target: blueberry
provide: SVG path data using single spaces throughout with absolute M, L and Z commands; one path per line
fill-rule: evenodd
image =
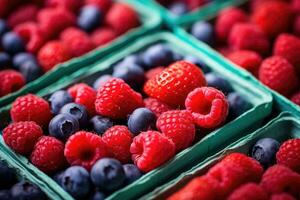
M 173 60 L 174 62 L 177 61 L 183 60 L 183 56 L 180 54 L 176 52 L 173 52 Z
M 251 156 L 259 162 L 260 162 L 260 164 L 266 168 L 274 164 L 276 159 L 276 154 L 280 146 L 279 142 L 272 138 L 263 138 L 259 140 L 258 140 L 252 148 Z
M 96 191 L 91 195 L 90 200 L 104 200 L 106 196 L 105 195 L 105 194 L 99 191 Z
M 105 158 L 98 160 L 94 165 L 91 170 L 91 179 L 95 186 L 99 187 L 107 191 L 114 191 L 122 187 L 126 178 L 122 165 L 118 160 L 110 158 Z
M 175 2 L 171 4 L 170 3 L 170 7 L 169 5 L 168 8 L 170 11 L 171 12 L 174 14 L 180 16 L 178 15 L 182 15 L 188 12 L 188 9 L 185 3 L 183 2 Z
M 52 112 L 55 114 L 58 114 L 62 107 L 67 104 L 72 102 L 73 101 L 72 98 L 68 92 L 64 90 L 59 90 L 55 92 L 50 96 L 49 100 Z
M 90 124 L 92 125 L 93 129 L 96 133 L 101 135 L 108 129 L 113 126 L 113 122 L 108 118 L 100 116 L 94 116 L 94 117 L 90 119 Z
M 81 127 L 87 125 L 88 119 L 88 115 L 87 111 L 85 107 L 79 104 L 73 103 L 68 103 L 61 108 L 60 113 L 68 114 L 73 116 L 73 117 L 77 119 Z
M 11 187 L 12 185 L 16 183 L 17 177 L 16 179 L 15 171 L 11 168 L 7 166 L 7 164 L 2 161 L 0 161 L 0 188 L 2 189 Z
M 98 26 L 101 24 L 102 18 L 102 13 L 100 9 L 98 9 L 98 7 L 92 5 L 88 5 L 81 8 L 80 13 L 77 20 L 77 25 L 82 29 L 88 32 L 92 31 L 93 30 Z
M 44 193 L 40 190 L 40 188 L 26 181 L 21 181 L 13 186 L 11 189 L 11 195 L 12 199 L 21 200 L 29 200 L 27 199 L 34 200 L 42 200 L 47 199 L 47 198 Z
M 60 171 L 55 174 L 54 173 L 53 179 L 54 181 L 60 185 L 61 185 L 62 181 L 61 183 L 62 179 L 62 178 L 64 174 L 64 170 Z
M 35 57 L 30 53 L 23 52 L 16 54 L 13 58 L 13 64 L 16 69 L 20 69 L 19 68 L 24 62 L 31 61 L 35 63 L 37 63 L 37 61 Z
M 210 45 L 212 45 L 214 41 L 214 29 L 212 25 L 210 23 L 202 21 L 199 21 L 194 24 L 191 29 L 191 34 L 199 40 Z
M 124 166 L 123 164 L 124 173 L 125 171 L 126 180 L 126 184 L 129 184 L 140 178 L 142 175 L 141 171 L 133 164 L 125 164 Z
M 207 83 L 208 86 L 213 87 L 220 90 L 226 95 L 231 92 L 233 92 L 233 89 L 230 83 L 225 79 L 218 75 L 214 73 L 209 73 L 205 75 Z
M 79 199 L 83 199 L 88 195 L 91 188 L 90 176 L 89 175 L 88 171 L 84 168 L 80 166 L 71 166 L 65 171 L 62 177 L 61 185 L 63 189 L 73 196 L 74 198 Z
M 106 75 L 108 74 L 104 75 L 103 75 L 98 78 L 93 84 L 93 88 L 96 90 L 97 90 L 101 87 L 109 80 L 113 78 L 111 75 Z
M 0 70 L 6 68 L 10 67 L 11 65 L 11 60 L 10 56 L 6 53 L 5 52 L 1 52 L 0 55 Z
M 229 115 L 230 119 L 233 119 L 239 116 L 249 109 L 251 108 L 251 104 L 247 101 L 246 100 L 244 97 L 239 94 L 235 92 L 231 92 L 233 93 L 229 93 L 227 97 L 229 104 Z
M 49 124 L 49 134 L 52 136 L 64 141 L 70 137 L 73 134 L 79 130 L 79 125 L 78 120 L 71 115 L 67 114 L 59 114 L 52 118 Z
M 114 77 L 122 79 L 134 89 L 140 89 L 143 84 L 145 80 L 145 75 L 144 71 L 140 66 L 133 64 L 129 64 L 122 67 L 115 68 L 112 75 Z
M 1 19 L 0 20 L 0 37 L 2 37 L 4 33 L 5 33 L 10 30 L 9 29 L 9 28 L 5 20 Z
M 27 83 L 32 81 L 36 79 L 42 75 L 42 71 L 40 67 L 36 62 L 28 61 L 24 63 L 19 67 L 20 72 L 22 73 L 25 78 Z
M 184 60 L 194 64 L 201 68 L 204 74 L 205 72 L 205 74 L 211 71 L 209 67 L 201 60 L 194 56 L 188 55 L 184 57 Z
M 5 51 L 13 55 L 18 53 L 21 52 L 25 51 L 25 46 L 23 41 L 16 33 L 12 32 L 7 32 L 9 33 L 5 33 L 2 38 L 2 46 Z
M 141 68 L 144 64 L 142 58 L 139 54 L 131 54 L 124 58 L 122 62 L 127 63 L 135 64 L 141 66 Z
M 0 200 L 11 200 L 10 190 L 0 190 Z
M 167 66 L 173 62 L 173 53 L 171 49 L 167 46 L 163 44 L 157 44 L 148 48 L 143 54 L 143 61 L 148 68 L 149 69 L 160 66 Z
M 138 108 L 133 111 L 128 120 L 128 127 L 131 132 L 136 135 L 143 131 L 146 131 L 154 127 L 155 127 L 156 120 L 156 116 L 155 115 L 152 111 L 147 108 Z

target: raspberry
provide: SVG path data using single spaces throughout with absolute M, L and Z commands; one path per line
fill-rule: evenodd
M 275 194 L 285 192 L 287 192 L 299 198 L 300 196 L 299 192 L 300 184 L 300 175 L 294 172 L 290 169 L 282 165 L 275 165 L 267 169 L 263 176 L 260 185 L 270 194 Z
M 290 34 L 284 34 L 286 33 L 279 35 L 276 40 L 274 45 L 273 54 L 284 58 L 298 70 L 296 71 L 300 71 L 300 39 Z
M 262 187 L 254 183 L 249 183 L 243 185 L 231 193 L 231 195 L 226 199 L 229 200 L 254 200 L 252 199 L 259 200 L 268 200 L 268 194 L 264 191 Z
M 107 12 L 109 8 L 110 8 L 113 3 L 113 1 L 111 0 L 85 0 L 85 4 L 94 5 L 98 7 L 101 11 L 106 12 Z
M 291 139 L 286 141 L 280 146 L 280 147 L 277 153 L 276 154 L 277 163 L 280 164 L 284 165 L 299 173 L 300 173 L 300 139 Z
M 193 64 L 185 61 L 179 61 L 172 64 L 157 75 L 153 78 L 147 81 L 144 86 L 144 92 L 151 97 L 155 98 L 174 107 L 183 106 L 186 98 L 189 93 L 194 89 L 198 87 L 205 86 L 206 82 L 205 77 L 200 68 Z
M 48 123 L 49 122 L 51 118 L 51 114 L 50 107 L 47 101 L 40 97 L 36 96 L 32 94 L 30 94 L 23 96 L 19 97 L 13 102 L 12 107 L 10 111 L 10 114 L 13 122 L 26 121 L 33 121 L 43 127 L 47 127 Z
M 296 18 L 294 22 L 294 27 L 293 28 L 294 34 L 298 36 L 299 38 L 300 36 L 300 15 L 297 17 Z
M 69 138 L 65 145 L 65 147 L 64 154 L 68 162 L 72 165 L 79 165 L 87 169 L 88 170 L 90 170 L 97 160 L 108 156 L 107 150 L 106 146 L 101 137 L 95 134 L 88 132 L 84 131 L 81 131 L 77 132 Z
M 163 67 L 157 67 L 152 69 L 151 69 L 147 71 L 145 75 L 147 80 L 150 79 L 155 78 L 155 76 L 161 73 L 165 68 Z
M 129 6 L 123 3 L 114 3 L 108 12 L 105 17 L 105 20 L 106 24 L 113 28 L 117 34 L 122 34 L 133 28 L 138 26 L 139 24 L 139 17 L 135 10 L 133 9 Z
M 298 0 L 291 0 L 291 6 L 292 10 L 296 13 L 299 13 L 300 11 L 300 1 Z
M 137 108 L 143 106 L 142 96 L 138 93 L 131 89 L 129 85 L 126 84 L 123 80 L 116 78 L 112 78 L 106 82 L 103 86 L 99 88 L 96 99 L 95 104 L 96 112 L 101 115 L 116 119 L 124 118 Z
M 273 2 L 268 2 L 263 4 L 256 9 L 253 13 L 251 17 L 251 19 L 268 37 L 272 38 L 276 37 L 280 33 L 288 31 L 292 24 L 293 20 L 293 13 L 288 3 L 277 1 L 271 1 Z
M 77 28 L 71 27 L 66 29 L 61 33 L 60 38 L 61 40 L 64 44 L 69 50 L 72 55 L 72 56 L 77 57 L 82 55 L 90 51 L 94 48 L 94 45 L 88 35 L 83 31 Z
M 242 22 L 246 22 L 248 19 L 247 14 L 242 10 L 238 8 L 233 7 L 229 7 L 220 12 L 216 20 L 215 27 L 215 31 L 217 38 L 221 41 L 225 42 L 227 39 L 233 26 L 237 23 Z
M 77 12 L 80 8 L 82 4 L 82 0 L 46 0 L 46 6 L 51 7 L 57 7 L 65 9 L 73 12 Z
M 257 53 L 253 51 L 245 50 L 239 50 L 228 54 L 226 57 L 234 63 L 239 66 L 245 69 L 250 72 L 256 76 L 258 75 L 258 70 L 260 65 L 262 61 L 262 57 Z
M 132 155 L 132 159 L 137 167 L 144 172 L 148 172 L 160 166 L 174 156 L 175 152 L 175 146 L 173 142 L 169 139 L 163 135 L 156 131 L 146 131 L 148 132 L 143 132 L 134 138 L 132 143 L 130 147 L 130 151 Z
M 58 64 L 63 62 L 69 60 L 71 57 L 70 53 L 66 46 L 61 42 L 57 41 L 50 41 L 43 46 L 38 53 L 38 60 L 41 66 L 45 72 L 49 71 L 50 70 Z
M 41 170 L 46 173 L 51 173 L 61 169 L 62 168 L 66 165 L 66 161 L 63 153 L 64 151 L 64 144 L 56 138 L 48 136 L 42 136 L 39 140 L 35 145 L 32 153 L 30 157 L 30 161 L 33 162 L 31 163 Z
M 21 3 L 17 0 L 0 0 L 0 16 L 3 17 L 5 16 L 19 4 Z
M 286 193 L 281 193 L 279 194 L 275 194 L 271 196 L 270 200 L 296 200 L 294 197 Z
M 264 1 L 258 0 L 252 0 L 252 1 L 248 3 L 250 3 L 250 7 L 252 11 L 254 11 L 258 9 L 259 7 L 265 3 L 277 1 L 283 1 L 283 2 L 286 0 L 262 0 Z
M 168 137 L 174 142 L 175 146 L 177 152 L 186 148 L 190 146 L 194 140 L 195 136 L 195 127 L 193 121 L 193 117 L 190 112 L 189 112 L 185 110 L 170 110 L 172 111 L 163 112 L 165 113 L 161 114 L 156 123 L 157 128 L 166 136 Z
M 25 85 L 25 80 L 22 74 L 14 70 L 6 69 L 8 70 L 4 70 L 0 71 L 0 97 L 8 94 L 17 90 L 21 88 Z
M 15 151 L 20 154 L 26 155 L 31 153 L 33 149 L 35 144 L 38 140 L 43 134 L 41 127 L 34 122 L 32 121 L 26 121 L 22 122 L 19 122 L 13 123 L 6 127 L 3 131 L 3 137 L 6 144 Z
M 218 191 L 217 189 L 218 187 L 218 182 L 215 180 L 206 176 L 202 176 L 192 179 L 188 184 L 168 198 L 168 200 L 178 200 L 191 199 L 189 200 L 196 199 L 214 200 L 216 199 L 216 195 Z
M 131 158 L 130 150 L 130 146 L 132 142 L 133 138 L 133 136 L 126 126 L 117 125 L 110 128 L 105 132 L 102 138 L 108 149 L 113 155 L 116 159 L 125 164 L 130 162 Z
M 43 9 L 38 13 L 37 20 L 45 36 L 50 39 L 53 38 L 57 37 L 61 31 L 67 28 L 76 24 L 76 18 L 74 14 L 69 11 L 61 8 L 46 8 L 44 9 Z
M 112 29 L 108 28 L 99 28 L 92 32 L 91 37 L 91 39 L 94 45 L 95 46 L 97 47 L 105 45 L 109 43 L 118 37 L 117 36 L 117 35 Z
M 234 25 L 229 35 L 229 39 L 228 40 L 229 46 L 235 50 L 250 50 L 255 51 L 260 54 L 266 54 L 269 52 L 270 44 L 267 37 L 264 34 L 258 27 L 252 24 L 244 23 L 236 23 L 238 24 Z
M 31 53 L 36 54 L 39 50 L 44 44 L 45 43 L 45 39 L 43 34 L 39 27 L 36 23 L 32 22 L 25 22 L 27 23 L 23 23 L 16 26 L 14 30 L 23 40 L 26 44 L 26 50 Z
M 91 87 L 84 83 L 79 83 L 81 84 L 76 84 L 68 89 L 68 93 L 73 97 L 75 103 L 81 104 L 81 105 L 85 106 L 88 111 L 89 115 L 92 116 L 95 114 L 95 107 L 96 91 Z
M 10 27 L 15 27 L 15 26 L 24 22 L 30 21 L 34 21 L 38 12 L 38 7 L 32 4 L 25 4 L 17 9 L 8 17 L 7 22 Z
M 290 99 L 292 102 L 300 106 L 300 91 L 298 91 L 292 95 Z
M 286 96 L 293 92 L 297 87 L 298 83 L 298 79 L 295 71 L 292 65 L 285 59 L 281 57 L 277 56 L 273 56 L 268 58 L 263 61 L 259 70 L 259 80 L 264 84 L 270 88 L 280 93 L 281 94 Z
M 145 107 L 152 111 L 156 116 L 157 117 L 158 117 L 163 113 L 172 109 L 171 107 L 165 104 L 154 98 L 145 98 L 144 101 Z
M 220 91 L 214 88 L 210 87 L 200 87 L 202 88 L 197 88 L 190 92 L 186 98 L 185 103 L 186 109 L 192 113 L 194 121 L 199 127 L 208 129 L 215 128 L 220 125 L 225 121 L 228 114 L 229 106 L 226 98 L 224 94 Z

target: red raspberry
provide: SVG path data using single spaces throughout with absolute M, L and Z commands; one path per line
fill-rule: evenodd
M 273 56 L 268 58 L 263 61 L 261 66 L 259 70 L 259 80 L 264 84 L 270 88 L 280 93 L 281 94 L 286 96 L 292 93 L 297 87 L 298 83 L 298 79 L 295 71 L 292 65 L 285 59 L 281 57 L 277 56 Z
M 194 10 L 202 6 L 207 3 L 207 0 L 184 0 L 185 4 L 186 3 L 189 10 Z
M 181 189 L 168 198 L 168 200 L 185 200 L 183 199 L 195 200 L 197 199 L 214 200 L 216 199 L 216 195 L 218 191 L 217 189 L 218 187 L 218 182 L 214 179 L 210 178 L 206 176 L 202 176 L 193 179 Z
M 46 0 L 46 6 L 53 7 L 57 7 L 65 9 L 76 13 L 80 8 L 82 5 L 82 0 Z
M 0 16 L 3 17 L 7 16 L 11 10 L 12 12 L 13 8 L 14 10 L 16 6 L 20 4 L 21 3 L 17 0 L 0 0 Z
M 241 153 L 231 153 L 222 160 L 223 163 L 229 162 L 230 163 L 234 163 L 242 167 L 245 173 L 248 173 L 248 179 L 255 182 L 259 182 L 263 174 L 263 168 L 258 161 Z
M 283 57 L 299 71 L 300 71 L 300 39 L 290 34 L 284 34 L 286 33 L 279 35 L 276 40 L 274 45 L 273 54 L 279 56 Z
M 296 200 L 294 197 L 286 193 L 281 193 L 279 194 L 275 194 L 271 196 L 270 200 Z
M 228 114 L 229 105 L 225 96 L 222 92 L 214 88 L 210 87 L 200 87 L 202 88 L 197 88 L 190 92 L 187 97 L 185 101 L 185 105 L 187 110 L 191 112 L 194 118 L 194 121 L 199 127 L 208 129 L 215 128 L 220 125 L 225 121 Z
M 31 163 L 41 170 L 46 173 L 51 173 L 57 171 L 61 169 L 66 165 L 66 161 L 64 155 L 64 144 L 59 140 L 53 137 L 47 136 L 42 136 L 39 141 L 35 144 L 33 151 L 30 157 L 30 161 L 33 162 Z
M 155 67 L 155 68 L 148 70 L 145 75 L 147 80 L 155 78 L 155 76 L 161 73 L 165 68 L 163 67 Z
M 300 0 L 291 0 L 291 7 L 294 12 L 298 14 L 300 11 Z
M 143 132 L 134 138 L 132 143 L 130 147 L 130 151 L 132 155 L 132 159 L 137 167 L 142 171 L 146 173 L 160 166 L 174 156 L 175 152 L 175 146 L 173 142 L 169 139 L 163 135 L 156 131 L 146 131 L 148 132 Z
M 193 64 L 185 61 L 179 61 L 172 64 L 157 75 L 153 78 L 147 81 L 144 86 L 144 92 L 151 97 L 155 98 L 174 107 L 183 106 L 186 98 L 189 93 L 194 89 L 198 87 L 205 86 L 206 82 L 205 77 L 200 68 Z
M 234 25 L 229 35 L 229 41 L 228 39 L 229 46 L 235 50 L 250 50 L 258 52 L 260 54 L 267 54 L 269 51 L 270 44 L 267 37 L 264 34 L 258 27 L 252 24 L 244 23 L 236 23 L 238 24 Z
M 64 154 L 68 162 L 72 165 L 79 165 L 87 169 L 89 171 L 96 161 L 104 157 L 107 157 L 108 155 L 106 146 L 101 137 L 97 135 L 90 132 L 82 131 L 78 131 L 80 132 L 77 132 L 69 138 L 65 145 L 65 147 Z
M 141 94 L 137 93 L 126 84 L 123 80 L 116 78 L 112 78 L 106 82 L 103 86 L 99 88 L 96 99 L 95 104 L 96 112 L 101 115 L 116 119 L 122 118 L 126 118 L 132 111 L 139 107 L 143 107 L 143 102 Z
M 251 11 L 255 11 L 256 10 L 262 5 L 265 3 L 277 1 L 283 1 L 283 2 L 287 0 L 262 0 L 264 1 L 260 0 L 252 0 L 249 2 L 250 4 Z
M 67 28 L 76 24 L 76 17 L 74 14 L 67 10 L 60 8 L 46 8 L 41 10 L 40 10 L 39 14 L 38 12 L 37 20 L 45 36 L 50 39 L 53 38 L 57 37 L 59 35 L 61 31 Z
M 82 55 L 94 49 L 94 45 L 88 35 L 83 31 L 77 28 L 71 27 L 66 29 L 61 33 L 60 38 L 61 40 L 64 44 L 69 50 L 72 55 L 72 56 L 77 57 Z
M 157 117 L 158 117 L 163 113 L 172 109 L 171 107 L 166 104 L 165 104 L 154 98 L 145 98 L 144 101 L 145 107 L 152 111 L 156 116 Z
M 271 38 L 275 37 L 279 34 L 288 31 L 292 24 L 293 20 L 293 13 L 288 3 L 283 2 L 279 1 L 271 1 L 273 2 L 268 2 L 263 4 L 256 9 L 253 13 L 251 19 L 252 17 L 252 20 L 265 34 Z
M 280 146 L 280 147 L 277 153 L 276 154 L 277 163 L 280 164 L 284 165 L 299 173 L 300 173 L 300 139 L 291 139 L 286 141 Z
M 284 192 L 287 192 L 293 195 L 298 198 L 300 197 L 299 189 L 300 187 L 300 175 L 294 172 L 290 169 L 282 165 L 275 165 L 267 169 L 263 176 L 260 185 L 270 194 L 276 194 Z
M 69 51 L 65 45 L 62 42 L 58 41 L 52 41 L 48 42 L 42 47 L 38 53 L 38 60 L 41 66 L 45 72 L 49 71 L 50 70 L 56 66 L 58 64 L 68 60 L 71 58 L 71 55 Z
M 130 150 L 130 146 L 132 142 L 133 138 L 132 134 L 126 126 L 117 125 L 110 128 L 104 133 L 102 138 L 108 149 L 116 159 L 125 164 L 130 162 L 131 158 Z
M 292 102 L 300 106 L 300 91 L 298 91 L 292 95 L 290 99 Z
M 33 121 L 43 127 L 47 127 L 49 122 L 51 118 L 51 112 L 50 107 L 47 101 L 42 98 L 32 94 L 30 94 L 23 96 L 19 97 L 12 103 L 12 107 L 10 111 L 10 114 L 13 122 L 26 121 Z
M 294 34 L 298 36 L 299 38 L 300 36 L 300 15 L 297 17 L 296 18 L 294 22 L 294 27 L 293 28 Z
M 258 75 L 258 70 L 260 65 L 262 61 L 262 57 L 257 53 L 253 51 L 245 50 L 239 50 L 228 54 L 226 57 L 234 63 L 239 66 L 245 69 L 250 72 L 256 76 Z
M 138 26 L 139 24 L 139 17 L 135 10 L 126 4 L 122 3 L 114 3 L 110 9 L 109 10 L 105 17 L 105 20 L 106 24 L 113 28 L 117 34 L 122 34 L 133 28 Z
M 215 30 L 217 38 L 221 41 L 225 42 L 227 39 L 232 28 L 235 24 L 240 22 L 244 22 L 248 21 L 248 17 L 246 13 L 242 10 L 238 8 L 233 7 L 229 7 L 220 12 L 216 20 L 215 26 Z
M 82 105 L 85 106 L 88 111 L 89 115 L 92 116 L 95 114 L 95 108 L 96 92 L 93 88 L 84 83 L 78 83 L 80 84 L 76 84 L 68 89 L 68 93 L 73 97 L 74 102 Z
M 16 26 L 14 30 L 26 43 L 26 50 L 31 53 L 36 54 L 44 44 L 45 43 L 45 39 L 43 34 L 39 27 L 36 23 L 32 22 L 25 22 L 27 23 L 23 23 Z
M 35 21 L 38 11 L 38 7 L 32 4 L 26 4 L 15 10 L 15 11 L 11 13 L 7 20 L 8 25 L 11 27 L 15 27 L 15 26 L 24 22 L 31 21 Z
M 113 1 L 111 0 L 85 0 L 85 4 L 92 5 L 93 5 L 97 6 L 100 10 L 104 12 L 108 11 L 108 10 L 111 6 L 113 3 Z
M 16 91 L 21 88 L 25 85 L 25 80 L 22 74 L 14 70 L 6 69 L 8 70 L 4 70 L 0 71 L 0 97 L 3 96 L 4 96 L 12 92 Z
M 189 111 L 183 110 L 173 110 L 162 113 L 160 116 L 157 120 L 156 125 L 159 130 L 166 136 L 168 137 L 174 142 L 177 153 L 178 152 L 190 146 L 194 140 L 195 136 L 195 127 L 193 121 L 193 117 Z
M 26 155 L 31 153 L 34 147 L 34 146 L 38 140 L 43 134 L 41 127 L 34 122 L 32 121 L 25 121 L 23 122 L 19 122 L 13 123 L 6 127 L 3 131 L 3 137 L 5 142 L 9 147 L 15 151 L 20 154 Z
M 93 31 L 91 35 L 91 39 L 94 45 L 95 46 L 97 47 L 105 45 L 109 43 L 115 39 L 117 38 L 117 34 L 110 28 L 104 27 L 105 28 L 100 28 Z
M 245 184 L 240 187 L 232 192 L 231 195 L 226 199 L 229 200 L 254 200 L 252 199 L 259 200 L 268 200 L 268 194 L 264 191 L 262 187 L 254 183 L 247 183 L 249 184 Z

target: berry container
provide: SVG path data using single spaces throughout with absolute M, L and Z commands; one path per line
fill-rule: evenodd
M 57 90 L 66 88 L 74 83 L 83 82 L 91 84 L 101 75 L 113 72 L 111 66 L 130 54 L 138 52 L 153 44 L 159 43 L 163 43 L 167 45 L 176 52 L 185 55 L 187 54 L 195 56 L 207 64 L 211 70 L 227 79 L 231 84 L 234 90 L 246 97 L 252 105 L 250 109 L 237 118 L 212 132 L 207 135 L 192 146 L 184 150 L 179 153 L 167 163 L 156 169 L 149 172 L 133 183 L 111 194 L 107 199 L 136 199 L 145 194 L 157 186 L 171 180 L 184 170 L 187 169 L 219 151 L 234 141 L 251 132 L 260 125 L 264 118 L 271 113 L 272 105 L 272 97 L 265 88 L 255 85 L 246 78 L 242 78 L 238 76 L 232 68 L 227 69 L 214 60 L 194 48 L 170 33 L 161 32 L 147 36 L 135 41 L 115 54 L 106 59 L 95 63 L 68 76 L 62 77 L 61 80 L 38 92 L 37 95 L 47 98 L 52 93 Z M 52 190 L 56 191 L 64 199 L 73 199 L 48 176 L 40 171 L 30 163 L 26 158 L 15 153 L 7 147 L 6 151 L 23 165 L 26 165 L 28 170 L 33 174 L 46 183 L 50 185 Z M 0 116 L 2 120 L 1 125 L 2 128 L 8 124 L 10 120 L 9 113 L 10 105 L 0 110 Z M 6 146 L 2 140 L 2 144 Z
M 104 47 L 97 48 L 86 54 L 80 57 L 74 58 L 70 60 L 60 64 L 53 69 L 42 76 L 31 82 L 27 84 L 19 90 L 15 92 L 9 94 L 0 98 L 0 106 L 4 106 L 12 102 L 16 98 L 21 95 L 31 92 L 36 92 L 41 89 L 58 80 L 63 75 L 67 75 L 105 57 L 113 51 L 121 47 L 128 42 L 133 40 L 142 35 L 159 28 L 161 21 L 160 16 L 145 6 L 140 3 L 133 0 L 123 0 L 122 2 L 126 3 L 133 7 L 139 15 L 141 25 L 136 28 L 129 30 L 126 34 L 122 35 L 110 44 Z
M 208 170 L 208 169 L 222 159 L 226 155 L 230 153 L 237 152 L 243 153 L 249 155 L 250 150 L 257 141 L 262 138 L 272 138 L 276 140 L 281 143 L 287 139 L 296 138 L 300 138 L 300 122 L 298 117 L 294 115 L 289 112 L 283 112 L 264 126 L 250 134 L 234 142 L 219 152 L 203 161 L 199 160 L 198 164 L 193 167 L 189 170 L 181 174 L 173 180 L 155 189 L 151 192 L 140 198 L 144 200 L 149 199 L 165 199 L 169 196 L 177 191 L 194 177 L 204 175 Z

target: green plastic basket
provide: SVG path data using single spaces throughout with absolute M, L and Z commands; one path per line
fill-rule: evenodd
M 153 10 L 154 11 L 159 13 L 163 19 L 166 24 L 170 27 L 177 26 L 175 25 L 180 25 L 195 21 L 196 20 L 203 20 L 209 18 L 215 14 L 217 12 L 225 7 L 232 5 L 239 5 L 245 2 L 247 0 L 214 0 L 199 8 L 194 11 L 185 14 L 180 16 L 175 15 L 166 8 L 154 0 L 138 0 L 141 2 L 146 5 L 149 5 Z
M 248 135 L 233 143 L 215 155 L 208 158 L 202 162 L 199 160 L 198 164 L 194 166 L 194 167 L 178 176 L 177 178 L 157 188 L 151 192 L 141 198 L 141 200 L 160 199 L 165 199 L 169 196 L 177 191 L 181 188 L 193 178 L 205 174 L 210 167 L 215 164 L 220 160 L 226 155 L 232 152 L 239 152 L 249 154 L 250 149 L 254 145 L 256 141 L 262 138 L 268 137 L 273 138 L 281 142 L 291 138 L 300 138 L 300 119 L 287 112 L 280 115 L 261 128 L 249 135 Z
M 244 95 L 254 107 L 247 111 L 239 117 L 220 128 L 207 135 L 193 146 L 184 150 L 178 154 L 166 164 L 146 174 L 138 180 L 122 189 L 110 195 L 107 199 L 135 199 L 159 185 L 164 183 L 173 178 L 180 172 L 196 164 L 196 161 L 202 160 L 225 147 L 237 139 L 251 132 L 253 128 L 257 127 L 262 120 L 270 114 L 272 106 L 272 96 L 262 87 L 254 85 L 234 74 L 234 71 L 228 70 L 214 60 L 185 43 L 170 33 L 163 32 L 144 37 L 134 42 L 122 50 L 106 59 L 89 66 L 89 70 L 84 69 L 80 70 L 40 91 L 38 95 L 46 97 L 53 92 L 59 89 L 63 89 L 75 83 L 82 82 L 91 83 L 101 75 L 112 71 L 112 65 L 128 55 L 142 50 L 155 43 L 165 43 L 179 53 L 193 55 L 204 61 L 212 70 L 226 78 L 229 81 L 236 91 Z M 23 157 L 15 153 L 9 149 L 6 150 L 16 159 L 27 166 L 28 170 L 45 182 L 53 187 L 51 188 L 66 199 L 71 199 L 69 195 L 58 186 L 53 180 L 37 169 Z M 1 124 L 6 124 L 10 121 L 9 116 L 9 105 L 0 111 Z
M 31 92 L 36 92 L 41 89 L 56 81 L 62 77 L 91 64 L 92 63 L 101 59 L 107 55 L 123 46 L 129 42 L 149 32 L 159 28 L 161 24 L 161 19 L 159 15 L 154 12 L 151 12 L 151 9 L 134 0 L 119 0 L 120 2 L 124 2 L 131 5 L 140 15 L 141 22 L 140 26 L 129 31 L 125 35 L 121 36 L 114 41 L 110 44 L 104 47 L 101 47 L 90 52 L 80 57 L 74 58 L 68 61 L 58 65 L 52 70 L 44 75 L 33 81 L 25 85 L 24 87 L 17 91 L 0 98 L 0 107 L 12 102 L 15 98 L 21 95 Z

